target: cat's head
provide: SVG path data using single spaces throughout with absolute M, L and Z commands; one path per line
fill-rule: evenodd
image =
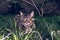
M 34 15 L 34 11 L 33 10 L 30 14 L 24 15 L 24 13 L 22 12 L 20 12 L 20 16 L 21 24 L 26 27 L 28 27 L 32 26 L 32 25 L 34 21 L 34 17 L 33 19 Z

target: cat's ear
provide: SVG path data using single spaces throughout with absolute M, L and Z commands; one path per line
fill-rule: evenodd
M 30 17 L 34 17 L 34 12 L 33 10 L 30 14 Z
M 23 12 L 19 11 L 21 12 L 19 12 L 21 16 L 23 16 Z

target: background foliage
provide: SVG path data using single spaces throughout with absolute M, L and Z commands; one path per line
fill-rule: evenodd
M 45 40 L 45 38 L 49 38 L 50 40 L 59 40 L 60 39 L 60 8 L 59 8 L 60 7 L 59 5 L 60 5 L 60 3 L 59 3 L 60 1 L 59 0 L 19 0 L 17 1 L 17 0 L 13 0 L 12 2 L 11 0 L 7 1 L 7 0 L 0 0 L 0 5 L 1 7 L 0 7 L 0 39 L 2 40 L 3 39 L 5 40 L 6 39 L 6 40 L 29 40 L 29 36 L 31 39 L 32 37 L 30 37 L 32 35 L 32 33 L 31 34 L 27 34 L 27 35 L 21 35 L 19 33 L 22 33 L 20 32 L 20 29 L 17 30 L 17 28 L 15 27 L 16 26 L 14 22 L 14 16 L 17 15 L 19 13 L 19 11 L 22 11 L 25 12 L 27 14 L 27 13 L 30 13 L 33 10 L 35 13 L 34 19 L 35 19 L 36 28 L 34 29 L 40 33 L 43 40 Z M 10 34 L 11 32 L 12 34 Z M 52 37 L 53 39 L 51 39 Z M 5 8 L 3 9 L 3 8 Z M 1 14 L 3 14 L 1 15 Z M 30 35 L 28 36 L 28 35 Z M 19 5 L 18 4 L 19 4 Z M 7 37 L 6 37 L 7 36 Z M 6 38 L 5 37 L 6 37 Z M 5 38 L 5 39 L 4 38 Z

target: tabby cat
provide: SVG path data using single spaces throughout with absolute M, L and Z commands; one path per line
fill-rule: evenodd
M 29 14 L 27 14 L 27 15 L 20 11 L 20 15 L 19 13 L 15 18 L 18 28 L 19 26 L 22 30 L 23 28 L 24 33 L 27 34 L 25 33 L 30 33 L 32 30 L 32 28 L 35 28 L 34 17 L 33 19 L 34 15 L 34 11 L 33 11 Z

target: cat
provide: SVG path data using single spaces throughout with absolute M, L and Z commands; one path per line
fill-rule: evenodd
M 27 14 L 27 15 L 20 11 L 19 13 L 21 14 L 18 14 L 15 18 L 18 28 L 19 26 L 22 30 L 23 28 L 24 34 L 32 32 L 32 28 L 35 28 L 34 17 L 34 11 L 33 11 L 29 14 Z

